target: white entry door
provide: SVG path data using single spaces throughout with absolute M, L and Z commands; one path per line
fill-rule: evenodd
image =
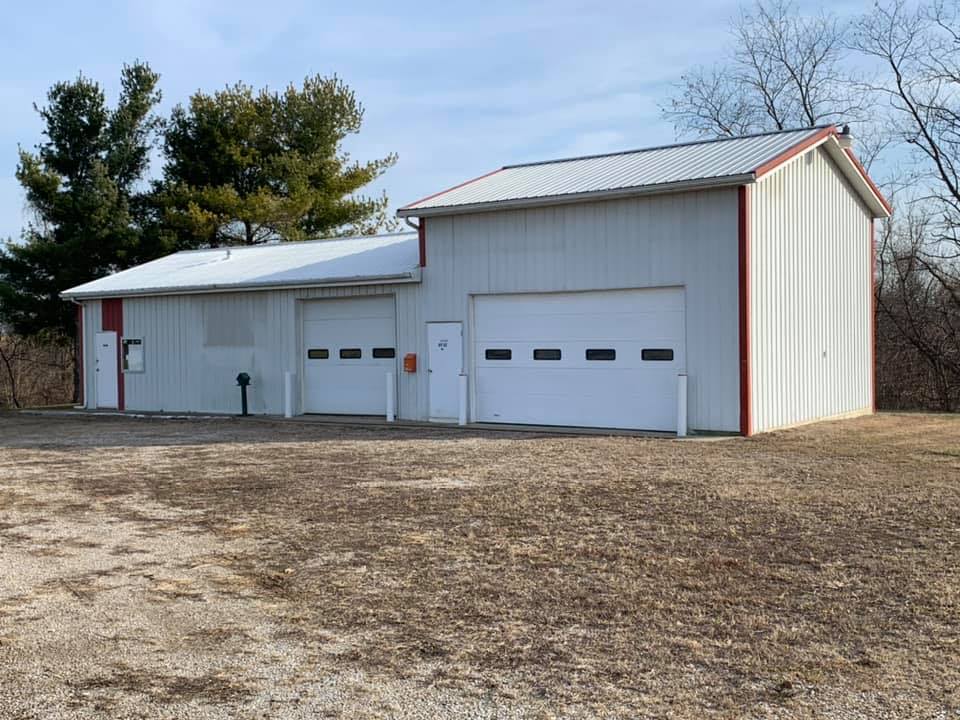
M 604 427 L 671 431 L 676 428 L 678 374 L 685 371 L 684 291 L 680 287 L 629 290 L 478 296 L 474 299 L 477 420 L 489 422 Z
M 452 421 L 459 417 L 459 376 L 463 369 L 462 324 L 458 322 L 434 322 L 427 324 L 428 344 L 429 348 L 428 363 L 429 389 L 429 415 L 431 420 Z
M 394 296 L 373 296 L 344 299 L 305 301 L 303 308 L 303 331 L 304 413 L 381 415 L 386 413 L 386 375 L 391 373 L 396 383 L 396 323 Z
M 96 349 L 95 356 L 96 390 L 96 407 L 101 408 L 118 408 L 118 364 L 117 333 L 112 331 L 96 333 L 95 338 Z

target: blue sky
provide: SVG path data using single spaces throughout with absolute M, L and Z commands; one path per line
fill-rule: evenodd
M 356 92 L 366 109 L 364 129 L 347 143 L 348 152 L 361 161 L 397 152 L 400 160 L 371 190 L 386 190 L 393 208 L 504 164 L 658 144 L 676 139 L 672 127 L 661 118 L 658 106 L 686 67 L 716 60 L 727 42 L 726 21 L 736 13 L 737 3 L 694 0 L 678 3 L 548 1 L 544 2 L 361 2 L 157 0 L 138 2 L 17 2 L 5 8 L 5 33 L 0 58 L 0 238 L 17 237 L 27 217 L 23 196 L 14 176 L 18 144 L 30 148 L 41 140 L 41 126 L 31 103 L 42 103 L 50 84 L 82 73 L 102 83 L 112 104 L 122 63 L 143 59 L 162 75 L 163 113 L 198 89 L 210 91 L 241 80 L 254 86 L 282 87 L 313 73 L 339 74 Z M 831 3 L 839 14 L 863 12 L 867 3 Z

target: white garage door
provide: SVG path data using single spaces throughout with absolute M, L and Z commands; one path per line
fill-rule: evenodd
M 681 288 L 570 293 L 476 296 L 475 302 L 476 419 L 486 422 L 625 428 L 671 431 L 676 429 L 677 375 L 685 368 L 684 325 L 684 294 Z
M 303 314 L 304 413 L 319 413 L 378 415 L 386 412 L 386 373 L 393 373 L 396 377 L 396 335 L 395 304 L 392 295 L 304 302 Z

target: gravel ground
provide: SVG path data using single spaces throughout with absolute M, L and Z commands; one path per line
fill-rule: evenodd
M 960 521 L 960 417 L 885 414 L 742 440 L 702 443 L 661 440 L 374 428 L 231 420 L 176 421 L 0 414 L 0 718 L 553 718 L 557 717 L 960 718 Z

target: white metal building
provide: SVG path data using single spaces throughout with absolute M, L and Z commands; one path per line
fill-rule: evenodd
M 85 405 L 135 411 L 238 412 L 237 373 L 249 372 L 252 413 L 386 414 L 393 408 L 404 419 L 606 427 L 674 431 L 680 422 L 694 431 L 750 433 L 826 418 L 873 411 L 873 219 L 890 215 L 887 203 L 851 153 L 847 139 L 832 126 L 507 167 L 404 207 L 399 215 L 418 219 L 419 233 L 179 253 L 64 292 L 81 306 Z

